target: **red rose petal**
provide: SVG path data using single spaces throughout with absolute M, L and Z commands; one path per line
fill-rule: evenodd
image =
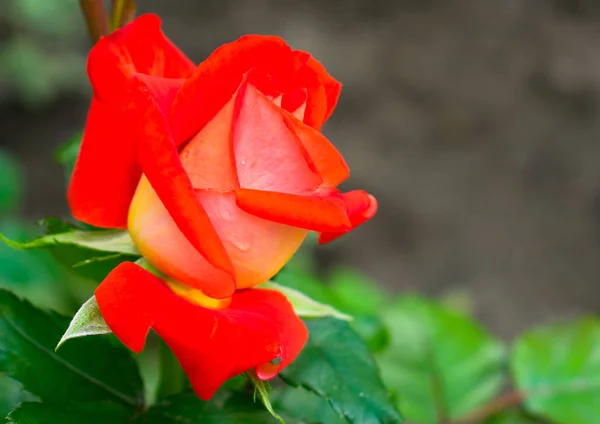
M 298 195 L 248 189 L 236 189 L 236 204 L 244 211 L 264 219 L 304 229 L 322 232 L 346 232 L 353 227 L 346 212 L 345 203 L 340 196 Z
M 359 226 L 373 217 L 377 211 L 378 204 L 375 197 L 362 190 L 357 190 L 341 194 L 343 200 L 352 225 L 350 229 L 344 231 L 332 232 L 327 231 L 320 234 L 318 240 L 320 244 L 324 244 L 334 240 L 355 228 Z
M 130 203 L 141 175 L 141 170 L 137 162 L 134 142 L 128 120 L 121 114 L 106 106 L 96 99 L 93 99 L 88 115 L 80 152 L 76 162 L 70 182 L 67 197 L 73 216 L 77 219 L 91 225 L 107 228 L 126 228 L 128 211 Z
M 330 75 L 325 69 L 321 63 L 312 57 L 307 62 L 307 66 L 314 70 L 323 84 L 324 86 L 327 98 L 327 107 L 324 118 L 324 122 L 330 117 L 337 104 L 341 90 L 341 84 Z
M 88 72 L 96 96 L 105 103 L 111 103 L 123 98 L 123 89 L 130 77 L 137 73 L 170 78 L 186 78 L 190 76 L 196 67 L 169 39 L 165 37 L 160 28 L 161 20 L 155 15 L 147 14 L 139 17 L 129 24 L 106 37 L 101 38 L 91 51 L 88 58 Z
M 124 108 L 131 106 L 129 100 L 123 102 L 131 78 L 138 73 L 175 78 L 186 78 L 193 72 L 196 66 L 166 38 L 160 29 L 160 19 L 154 15 L 143 15 L 128 25 L 101 39 L 91 50 L 88 61 L 88 71 L 96 96 L 92 101 L 85 128 L 81 150 L 74 169 L 68 192 L 68 200 L 74 216 L 80 220 L 99 227 L 126 228 L 128 208 L 141 174 L 136 158 L 134 142 L 129 120 L 123 113 Z
M 207 401 L 227 379 L 257 367 L 258 375 L 264 379 L 270 378 L 294 360 L 306 342 L 308 335 L 305 325 L 295 314 L 290 304 L 284 296 L 276 291 L 255 289 L 241 291 L 234 294 L 230 306 L 223 309 L 209 309 L 192 303 L 174 294 L 161 280 L 134 264 L 125 262 L 115 268 L 96 290 L 95 294 L 103 317 L 113 332 L 126 346 L 137 352 L 141 351 L 150 328 L 154 329 L 173 351 L 187 374 L 197 395 Z M 279 358 L 280 362 L 275 368 L 269 363 Z

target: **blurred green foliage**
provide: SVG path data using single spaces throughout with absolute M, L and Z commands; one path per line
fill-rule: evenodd
M 81 300 L 90 294 L 93 286 L 76 277 L 67 269 L 59 264 L 49 251 L 29 251 L 15 250 L 0 241 L 0 288 L 5 288 L 32 301 L 36 305 L 70 314 L 78 307 Z M 41 234 L 42 229 L 19 218 L 18 213 L 22 203 L 25 186 L 24 173 L 22 167 L 14 157 L 4 150 L 0 150 L 0 219 L 0 232 L 10 238 L 18 240 L 28 240 Z M 33 397 L 22 390 L 20 384 L 0 375 L 0 416 L 5 416 L 20 400 L 29 400 Z
M 82 91 L 87 89 L 85 70 L 85 58 L 86 38 L 77 0 L 1 0 L 0 5 L 0 78 L 0 94 L 4 92 L 16 97 L 20 102 L 29 107 L 36 107 L 53 100 L 62 92 Z M 9 98 L 9 96 L 0 96 L 0 98 Z
M 392 400 L 411 424 L 545 424 L 591 424 L 600 414 L 600 320 L 594 317 L 547 325 L 527 331 L 517 338 L 509 349 L 478 323 L 470 312 L 471 306 L 467 295 L 460 292 L 439 300 L 411 294 L 391 295 L 365 276 L 349 268 L 318 269 L 313 253 L 315 238 L 311 236 L 298 253 L 273 280 L 353 317 L 350 323 L 332 318 L 304 320 L 311 331 L 307 346 L 294 364 L 282 372 L 282 380 L 293 386 L 277 383 L 271 398 L 275 411 L 291 423 L 320 423 L 324 424 L 398 422 L 397 416 L 389 405 Z M 129 257 L 106 255 L 106 248 L 95 250 L 84 244 L 65 244 L 45 250 L 14 250 L 0 242 L 0 286 L 30 300 L 36 305 L 71 314 L 90 296 L 95 286 L 115 265 Z M 222 394 L 227 401 L 223 404 L 212 402 L 204 403 L 188 393 L 174 394 L 171 403 L 158 402 L 136 421 L 147 423 L 174 423 L 170 418 L 175 411 L 186 419 L 196 419 L 208 413 L 219 422 L 238 422 L 236 412 L 241 407 L 258 423 L 272 422 L 256 405 L 247 402 L 248 381 L 237 379 Z M 25 183 L 21 166 L 6 152 L 0 151 L 0 216 L 0 232 L 12 239 L 24 241 L 40 235 L 41 231 L 20 220 L 18 213 Z M 0 376 L 0 414 L 6 414 L 19 402 L 29 402 L 11 414 L 12 423 L 45 422 L 46 414 L 56 420 L 81 416 L 88 420 L 90 411 L 76 410 L 74 415 L 52 404 L 29 403 L 37 399 L 11 379 Z M 7 308 L 29 310 L 31 316 L 39 316 L 36 326 L 20 315 L 28 336 L 44 341 L 49 353 L 60 332 L 58 326 L 51 341 L 39 327 L 45 313 L 4 293 L 11 302 L 0 303 L 0 342 L 13 336 L 12 350 L 21 345 L 31 356 L 40 353 L 11 325 L 1 325 Z M 137 361 L 144 384 L 136 383 L 135 393 L 145 392 L 148 406 L 160 395 L 166 373 L 159 355 L 161 342 L 150 336 L 147 348 Z M 8 370 L 28 387 L 39 388 L 41 383 L 47 388 L 35 394 L 51 399 L 55 394 L 49 388 L 57 382 L 39 382 L 28 361 L 17 361 L 18 353 L 7 350 L 0 343 L 0 363 L 18 365 Z M 79 138 L 75 137 L 56 154 L 68 180 L 79 146 Z M 73 230 L 73 225 L 49 218 L 46 222 L 46 231 L 51 234 Z M 103 345 L 110 350 L 114 337 L 82 342 Z M 86 239 L 103 236 L 97 229 L 87 227 Z M 110 409 L 105 414 L 121 417 L 121 412 Z M 78 361 L 75 348 L 69 347 L 73 359 Z M 376 364 L 382 380 L 376 376 Z

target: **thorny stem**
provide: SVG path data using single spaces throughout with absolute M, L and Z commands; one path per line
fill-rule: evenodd
M 80 4 L 92 42 L 94 44 L 99 40 L 101 36 L 107 35 L 109 32 L 109 24 L 107 15 L 104 7 L 103 0 L 80 0 Z
M 525 399 L 525 393 L 516 390 L 513 390 L 498 397 L 492 400 L 464 418 L 452 422 L 451 424 L 477 424 L 490 417 L 507 409 L 520 405 Z

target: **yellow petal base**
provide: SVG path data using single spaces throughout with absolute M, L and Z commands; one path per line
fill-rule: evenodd
M 226 308 L 230 305 L 232 298 L 218 299 L 212 298 L 203 293 L 202 291 L 188 286 L 173 280 L 169 279 L 164 281 L 175 294 L 197 305 L 211 309 L 221 309 Z

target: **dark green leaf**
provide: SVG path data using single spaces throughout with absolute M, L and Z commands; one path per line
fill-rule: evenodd
M 462 418 L 498 394 L 503 384 L 504 347 L 488 334 L 476 323 L 464 316 L 438 304 L 418 297 L 406 297 L 384 311 L 384 318 L 390 333 L 390 347 L 377 356 L 385 383 L 396 393 L 399 408 L 411 422 L 422 424 L 437 423 L 445 420 Z
M 359 316 L 352 319 L 351 326 L 365 342 L 372 353 L 378 353 L 383 351 L 388 346 L 390 339 L 389 332 L 387 328 L 380 317 L 376 316 Z
M 82 135 L 76 135 L 70 140 L 58 148 L 55 153 L 55 157 L 58 162 L 64 167 L 66 180 L 69 181 L 81 146 Z
M 193 393 L 181 393 L 162 400 L 148 410 L 148 412 L 134 420 L 131 424 L 263 424 L 275 424 L 274 420 L 261 404 L 253 401 L 252 396 L 234 392 L 228 392 L 221 390 L 209 401 L 202 401 Z
M 131 411 L 119 405 L 107 403 L 72 404 L 64 406 L 32 402 L 27 402 L 19 405 L 15 410 L 11 412 L 7 418 L 9 423 L 22 424 L 126 424 L 132 415 Z
M 0 173 L 0 213 L 14 210 L 19 205 L 23 188 L 23 172 L 17 161 L 0 149 L 0 169 L 2 170 Z
M 135 362 L 129 352 L 124 347 L 111 342 L 107 337 L 91 337 L 75 340 L 67 344 L 56 353 L 54 349 L 68 325 L 69 319 L 39 310 L 5 290 L 0 290 L 0 371 L 23 384 L 24 388 L 45 402 L 57 404 L 65 404 L 71 402 L 94 402 L 105 401 L 120 404 L 135 410 L 143 404 L 143 392 L 142 383 Z
M 341 424 L 349 424 L 348 420 L 336 413 L 327 401 L 316 394 L 301 387 L 289 387 L 275 390 L 272 395 L 274 407 L 282 414 L 294 420 L 304 423 Z
M 296 386 L 302 386 L 316 393 L 327 400 L 340 416 L 345 416 L 350 422 L 363 424 L 388 423 L 401 423 L 401 417 L 390 400 L 387 392 L 380 380 L 379 371 L 372 358 L 367 347 L 346 322 L 330 318 L 305 320 L 310 336 L 309 341 L 300 355 L 292 364 L 281 373 L 281 377 L 289 384 Z
M 367 344 L 372 352 L 378 352 L 386 346 L 389 338 L 385 327 L 379 318 L 374 313 L 364 315 L 365 311 L 374 312 L 380 310 L 383 296 L 376 286 L 359 276 L 351 272 L 342 270 L 334 272 L 334 285 L 331 286 L 306 273 L 298 268 L 286 268 L 276 275 L 273 280 L 278 284 L 297 291 L 311 299 L 323 305 L 328 305 L 335 310 L 352 317 L 352 327 Z M 367 308 L 356 306 L 356 301 L 352 300 L 352 296 L 357 296 L 358 299 L 366 299 Z M 334 317 L 334 314 L 327 314 Z
M 19 403 L 25 400 L 37 400 L 33 396 L 24 391 L 19 383 L 11 379 L 4 375 L 0 375 L 0 418 L 4 417 Z
M 564 424 L 590 424 L 600 418 L 600 321 L 596 318 L 583 318 L 575 321 L 542 327 L 527 332 L 518 339 L 515 345 L 511 362 L 512 373 L 517 386 L 526 396 L 525 405 L 530 412 L 546 417 L 557 423 Z
M 58 265 L 49 252 L 41 251 L 20 251 L 11 248 L 0 241 L 0 288 L 7 288 L 33 301 L 37 304 L 63 311 L 69 311 L 70 293 L 62 282 L 67 281 L 63 268 Z M 22 239 L 35 236 L 35 227 L 26 224 L 16 219 L 5 218 L 0 220 L 0 232 L 12 238 Z

